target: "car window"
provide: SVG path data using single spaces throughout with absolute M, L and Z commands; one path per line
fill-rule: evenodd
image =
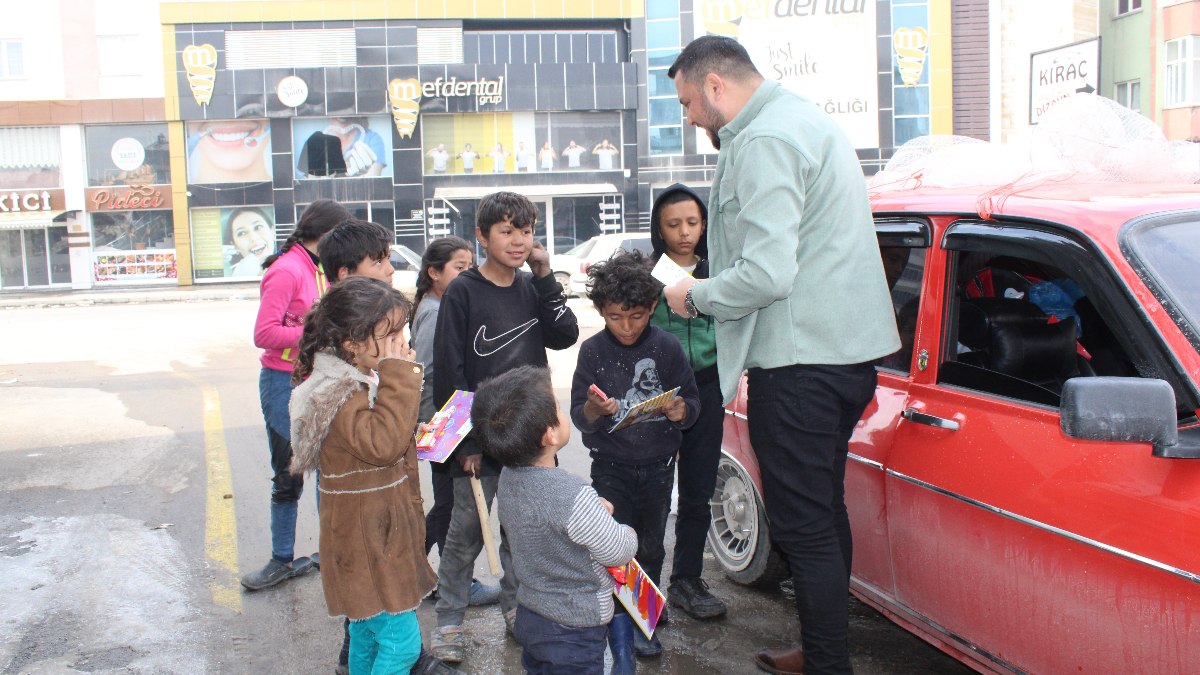
M 1078 280 L 1054 265 L 1023 257 L 962 250 L 948 256 L 954 281 L 939 381 L 1028 402 L 1058 407 L 1063 384 L 1071 378 L 1096 375 L 1137 376 L 1137 370 L 1108 322 L 1100 314 Z
M 409 271 L 416 270 L 416 267 L 405 257 L 395 250 L 393 249 L 390 253 L 389 259 L 391 264 L 395 271 Z
M 580 258 L 585 258 L 590 252 L 595 245 L 597 239 L 593 238 L 579 244 L 566 252 L 567 255 L 571 255 Z
M 910 373 L 920 302 L 921 281 L 923 277 L 927 248 L 921 247 L 884 245 L 885 241 L 881 239 L 880 253 L 884 264 L 885 274 L 890 290 L 901 342 L 901 350 L 884 358 L 879 367 L 905 373 Z
M 652 254 L 652 245 L 650 239 L 648 238 L 634 238 L 624 239 L 619 247 L 628 252 L 639 251 L 646 255 Z

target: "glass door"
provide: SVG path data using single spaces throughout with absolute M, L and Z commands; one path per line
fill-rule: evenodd
M 0 288 L 22 288 L 69 284 L 71 280 L 67 229 L 64 225 L 56 227 L 0 231 Z

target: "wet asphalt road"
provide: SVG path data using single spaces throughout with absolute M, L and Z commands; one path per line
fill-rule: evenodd
M 330 673 L 341 641 L 341 622 L 326 615 L 317 572 L 256 593 L 242 593 L 235 578 L 268 560 L 269 466 L 257 394 L 258 352 L 248 341 L 256 302 L 217 302 L 0 310 L 6 338 L 0 361 L 0 589 L 0 673 Z M 661 632 L 665 655 L 638 663 L 642 673 L 755 673 L 750 656 L 759 648 L 791 645 L 798 631 L 792 602 L 778 590 L 758 591 L 730 583 L 709 559 L 705 577 L 731 610 L 723 621 L 697 622 L 676 611 Z M 966 673 L 968 669 L 902 630 L 856 600 L 851 603 L 851 634 L 854 670 L 865 674 Z M 505 637 L 499 610 L 495 606 L 469 609 L 466 623 L 469 657 L 461 668 L 470 673 L 520 673 L 518 645 Z M 297 556 L 316 551 L 316 506 L 309 489 L 301 503 Z M 575 356 L 573 350 L 552 356 L 556 390 L 565 405 Z M 560 456 L 563 467 L 587 476 L 588 460 L 576 434 Z M 601 322 L 585 303 L 572 301 L 588 336 Z M 427 640 L 435 619 L 429 601 L 417 611 Z M 476 566 L 479 577 L 489 579 L 482 555 Z

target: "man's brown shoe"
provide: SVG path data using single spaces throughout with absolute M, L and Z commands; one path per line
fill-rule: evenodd
M 799 647 L 781 649 L 762 649 L 755 655 L 755 662 L 758 668 L 775 675 L 803 675 L 804 665 L 803 649 Z

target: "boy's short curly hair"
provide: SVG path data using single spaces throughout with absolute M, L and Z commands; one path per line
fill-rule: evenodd
M 476 390 L 471 409 L 473 432 L 484 451 L 506 467 L 531 466 L 543 454 L 542 439 L 547 429 L 559 426 L 558 405 L 553 392 L 549 371 L 546 367 L 522 366 L 484 381 Z
M 627 310 L 633 307 L 652 308 L 662 292 L 663 285 L 651 275 L 651 260 L 639 251 L 627 252 L 619 249 L 609 260 L 592 265 L 587 271 L 588 279 L 587 284 L 588 296 L 598 310 L 602 311 L 607 303 L 614 303 Z

